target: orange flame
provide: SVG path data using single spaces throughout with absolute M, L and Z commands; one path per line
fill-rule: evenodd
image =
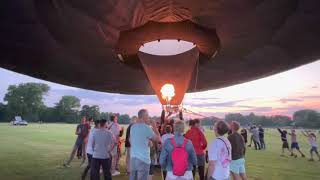
M 174 98 L 175 94 L 175 89 L 173 85 L 174 84 L 166 84 L 162 86 L 160 91 L 162 95 L 162 98 L 167 101 L 170 102 L 173 96 Z

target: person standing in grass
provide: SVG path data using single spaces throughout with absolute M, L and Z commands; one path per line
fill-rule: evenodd
M 253 126 L 251 130 L 253 142 L 254 142 L 255 150 L 261 150 L 261 146 L 260 142 L 259 131 L 257 127 L 255 126 Z
M 232 134 L 228 136 L 228 140 L 230 141 L 232 149 L 232 160 L 230 164 L 230 169 L 232 177 L 233 180 L 247 180 L 247 178 L 245 168 L 245 159 L 244 159 L 246 147 L 245 146 L 245 142 L 243 138 L 238 132 L 239 128 L 240 130 L 240 125 L 238 122 L 234 121 L 231 124 L 231 126 Z
M 170 125 L 166 125 L 165 128 L 165 134 L 162 135 L 161 140 L 161 145 L 163 146 L 167 140 L 173 137 L 174 137 L 173 132 L 172 134 L 173 131 L 171 126 Z M 163 178 L 164 179 L 166 179 L 166 175 L 167 173 L 166 168 L 162 168 Z
M 103 174 L 105 180 L 112 180 L 111 169 L 111 152 L 113 149 L 115 145 L 115 138 L 111 132 L 111 131 L 106 129 L 106 120 L 101 120 L 100 123 L 100 128 L 96 130 L 95 131 L 92 138 L 92 143 L 93 153 L 92 157 L 90 179 L 93 180 L 99 180 L 100 178 L 100 167 L 102 167 Z
M 195 150 L 193 146 L 192 142 L 183 136 L 185 125 L 183 121 L 177 120 L 174 124 L 174 137 L 166 140 L 162 147 L 162 150 L 160 156 L 160 164 L 162 168 L 167 170 L 166 180 L 193 180 L 193 176 L 192 172 L 193 168 L 197 163 L 197 159 Z
M 228 139 L 223 136 L 229 131 L 229 127 L 225 121 L 219 121 L 215 123 L 214 130 L 215 134 L 217 138 L 213 141 L 209 147 L 208 154 L 209 158 L 208 173 L 208 177 L 207 175 L 208 180 L 229 180 L 230 174 L 230 163 L 232 159 L 231 155 L 232 149 L 231 145 Z
M 242 128 L 240 133 L 244 139 L 245 143 L 246 145 L 247 143 L 247 130 L 244 128 Z
M 150 156 L 150 152 L 149 141 L 154 140 L 160 143 L 161 139 L 160 134 L 156 125 L 155 121 L 150 121 L 151 127 L 145 124 L 149 122 L 149 117 L 147 109 L 141 109 L 138 113 L 138 119 L 136 123 L 131 126 L 130 135 L 130 145 L 131 143 L 130 154 L 131 157 L 130 162 L 130 180 L 147 180 L 149 175 L 150 165 L 151 161 Z
M 131 145 L 130 140 L 130 132 L 132 125 L 136 122 L 137 118 L 135 117 L 131 119 L 131 122 L 126 131 L 125 145 L 126 151 L 126 168 L 127 174 L 130 174 L 130 149 Z
M 295 155 L 294 153 L 294 149 L 295 149 L 302 155 L 300 156 L 304 158 L 306 156 L 301 152 L 297 139 L 296 131 L 297 130 L 293 129 L 292 128 L 291 133 L 287 133 L 291 136 L 291 156 L 297 157 L 296 153 Z
M 205 178 L 205 152 L 204 152 L 207 147 L 207 141 L 203 133 L 200 129 L 200 123 L 199 119 L 194 119 L 190 125 L 191 125 L 191 128 L 186 132 L 185 137 L 191 141 L 195 149 L 197 157 L 197 163 L 200 180 L 204 180 Z M 193 176 L 195 176 L 196 166 L 194 166 L 193 171 Z
M 100 125 L 100 121 L 99 120 L 95 120 L 97 121 L 94 121 L 95 126 L 94 127 L 90 132 L 89 134 L 88 141 L 86 149 L 88 161 L 88 163 L 81 177 L 82 177 L 82 180 L 84 180 L 85 179 L 88 172 L 90 170 L 92 158 L 93 152 L 93 135 L 95 132 L 95 131 L 99 129 Z
M 291 155 L 291 152 L 289 148 L 289 145 L 287 139 L 287 132 L 286 130 L 282 130 L 279 128 L 276 129 L 279 131 L 279 132 L 281 136 L 282 144 L 282 152 L 281 156 L 285 156 L 284 153 L 284 152 L 286 148 Z
M 264 130 L 260 124 L 258 129 L 259 133 L 259 140 L 261 148 L 262 149 L 266 149 L 266 147 L 264 139 Z
M 310 161 L 314 161 L 313 154 L 314 153 L 316 154 L 319 159 L 320 162 L 320 156 L 318 152 L 318 147 L 315 133 L 312 133 L 311 131 L 311 133 L 307 131 L 303 132 L 302 130 L 303 135 L 309 138 L 308 139 L 308 140 L 311 146 L 310 152 L 310 156 L 311 156 L 309 160 Z
M 70 164 L 74 158 L 75 155 L 78 149 L 83 147 L 84 149 L 83 143 L 84 145 L 84 141 L 87 137 L 89 133 L 89 127 L 86 122 L 86 117 L 83 117 L 81 121 L 82 122 L 81 124 L 77 126 L 75 134 L 77 135 L 77 138 L 72 150 L 70 154 L 70 156 L 68 160 L 62 164 L 66 167 L 70 167 Z M 83 152 L 85 152 L 84 150 Z
M 118 153 L 118 147 L 117 149 L 119 142 L 120 138 L 119 134 L 120 135 L 121 128 L 119 124 L 118 123 L 118 117 L 114 115 L 113 114 L 110 118 L 111 123 L 110 124 L 108 128 L 111 131 L 115 138 L 115 144 L 114 148 L 111 152 L 112 157 L 111 158 L 112 162 L 111 166 L 111 170 L 112 176 L 120 175 L 120 173 L 117 169 Z

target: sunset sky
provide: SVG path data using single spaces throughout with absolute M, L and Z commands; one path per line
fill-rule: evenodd
M 214 115 L 222 118 L 227 112 L 239 112 L 245 114 L 252 112 L 259 114 L 270 115 L 281 114 L 291 116 L 294 111 L 307 108 L 314 109 L 320 111 L 320 59 L 316 62 L 302 66 L 298 68 L 265 78 L 233 86 L 220 89 L 203 92 L 187 94 L 183 102 L 185 107 L 194 111 L 207 115 Z M 9 85 L 30 82 L 40 82 L 47 83 L 51 88 L 50 92 L 45 97 L 45 104 L 52 107 L 64 95 L 74 95 L 81 99 L 81 104 L 98 105 L 100 106 L 101 111 L 127 113 L 134 116 L 140 108 L 145 108 L 149 109 L 151 115 L 160 115 L 160 105 L 156 96 L 146 96 L 126 95 L 106 93 L 87 90 L 65 86 L 37 79 L 0 68 L 0 100 L 2 101 Z

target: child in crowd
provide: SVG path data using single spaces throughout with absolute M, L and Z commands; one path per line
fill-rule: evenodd
M 244 127 L 243 130 L 242 128 L 240 133 L 244 139 L 246 145 L 247 141 L 247 131 Z
M 233 180 L 247 180 L 247 178 L 245 170 L 245 161 L 244 156 L 245 158 L 245 152 L 246 148 L 244 139 L 243 138 L 238 132 L 239 128 L 240 130 L 240 125 L 238 122 L 234 121 L 232 121 L 231 126 L 232 134 L 228 136 L 228 140 L 230 141 L 232 149 L 232 160 L 230 164 L 230 169 L 232 177 Z
M 313 153 L 315 153 L 318 157 L 320 162 L 320 156 L 318 152 L 317 147 L 318 147 L 315 133 L 306 131 L 304 133 L 302 130 L 303 136 L 304 134 L 307 138 L 308 136 L 308 140 L 311 146 L 310 152 L 311 158 L 310 157 L 309 161 L 314 161 L 313 157 Z
M 258 130 L 259 134 L 259 138 L 261 149 L 266 149 L 266 147 L 264 139 L 264 130 L 260 124 Z
M 194 119 L 190 125 L 191 125 L 190 129 L 186 132 L 185 137 L 191 141 L 194 147 L 197 157 L 197 166 L 194 166 L 193 171 L 193 176 L 195 176 L 196 170 L 198 168 L 199 180 L 204 180 L 205 178 L 205 151 L 207 147 L 207 142 L 206 138 L 200 128 L 201 127 L 200 120 L 198 119 Z
M 279 132 L 281 135 L 281 139 L 283 144 L 282 145 L 282 152 L 281 156 L 285 156 L 284 153 L 285 149 L 287 149 L 291 155 L 291 152 L 289 148 L 289 145 L 287 139 L 287 132 L 286 130 L 282 130 L 279 128 L 277 128 Z
M 219 121 L 215 123 L 214 131 L 217 138 L 213 140 L 209 148 L 208 153 L 209 157 L 208 174 L 208 179 L 225 180 L 230 178 L 230 163 L 232 159 L 231 155 L 232 151 L 231 145 L 228 139 L 224 136 L 229 130 L 228 124 L 224 121 Z
M 301 152 L 297 139 L 297 137 L 295 129 L 293 129 L 292 128 L 291 133 L 287 133 L 291 136 L 291 156 L 297 157 L 296 153 L 295 155 L 294 153 L 294 149 L 296 149 L 301 155 L 301 157 L 305 157 L 305 155 Z

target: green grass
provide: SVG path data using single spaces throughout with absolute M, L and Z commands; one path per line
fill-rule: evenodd
M 80 160 L 75 159 L 71 168 L 63 168 L 61 165 L 65 159 L 69 156 L 70 151 L 75 140 L 74 130 L 76 125 L 60 124 L 46 124 L 40 125 L 36 124 L 32 124 L 26 127 L 13 127 L 6 124 L 0 124 L 0 180 L 41 180 L 45 179 L 62 180 L 78 180 L 83 169 L 79 167 L 80 165 Z M 320 179 L 320 162 L 308 162 L 306 158 L 279 157 L 281 144 L 279 134 L 276 130 L 266 130 L 266 134 L 267 150 L 263 151 L 256 151 L 252 149 L 248 149 L 246 159 L 247 172 L 249 179 L 264 180 L 277 180 L 281 179 L 300 180 L 311 180 Z M 309 158 L 309 146 L 306 138 L 301 136 L 300 133 L 298 139 L 303 151 Z M 206 132 L 209 143 L 214 137 L 213 132 Z M 129 179 L 123 175 L 112 179 L 118 180 Z M 158 174 L 154 179 L 156 180 L 160 179 Z M 122 159 L 121 164 L 124 165 L 124 159 Z M 122 173 L 125 169 L 122 167 Z

